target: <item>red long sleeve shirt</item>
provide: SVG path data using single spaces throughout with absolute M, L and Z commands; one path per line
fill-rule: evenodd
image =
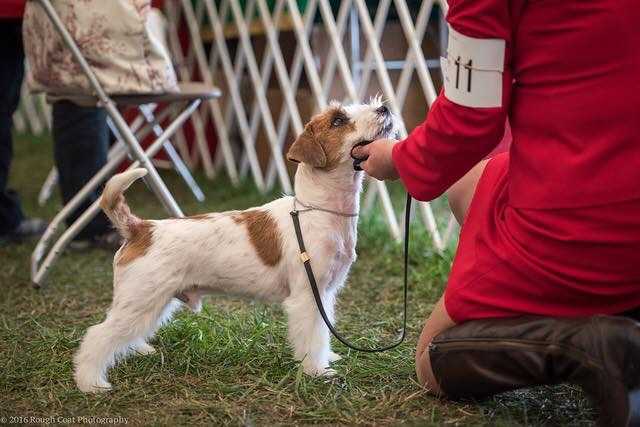
M 430 200 L 439 196 L 492 150 L 500 141 L 504 133 L 506 118 L 510 121 L 513 139 L 510 150 L 509 185 L 510 205 L 522 208 L 557 208 L 586 206 L 640 198 L 640 8 L 635 0 L 552 1 L 548 0 L 450 0 L 447 21 L 453 29 L 466 36 L 481 39 L 501 39 L 506 41 L 503 77 L 502 106 L 489 108 L 466 107 L 452 102 L 441 92 L 424 122 L 393 149 L 393 160 L 403 182 L 410 193 L 419 200 Z

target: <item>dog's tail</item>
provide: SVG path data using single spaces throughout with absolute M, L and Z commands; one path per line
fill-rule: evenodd
M 142 168 L 137 168 L 113 176 L 107 183 L 102 194 L 100 201 L 100 206 L 104 212 L 116 228 L 122 237 L 126 239 L 131 239 L 132 235 L 132 230 L 142 220 L 132 214 L 130 209 L 122 193 L 134 182 L 147 174 L 147 170 Z

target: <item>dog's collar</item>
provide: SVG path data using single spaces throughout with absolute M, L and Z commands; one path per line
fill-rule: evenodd
M 325 212 L 344 217 L 358 217 L 359 213 L 348 213 L 337 211 L 308 204 L 306 204 L 301 201 L 295 195 L 293 198 L 293 212 L 301 212 L 315 210 Z M 305 208 L 303 209 L 298 209 L 297 206 L 298 204 Z

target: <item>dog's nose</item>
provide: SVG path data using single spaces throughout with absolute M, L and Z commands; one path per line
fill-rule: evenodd
M 382 105 L 383 106 L 378 107 L 375 111 L 377 114 L 382 115 L 387 115 L 389 114 L 389 110 L 386 106 Z

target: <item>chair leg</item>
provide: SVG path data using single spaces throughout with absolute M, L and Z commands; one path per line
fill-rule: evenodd
M 171 141 L 167 141 L 163 146 L 164 150 L 176 171 L 182 178 L 190 189 L 198 201 L 202 202 L 205 198 L 204 194 L 192 175 L 188 168 L 173 146 Z M 145 105 L 139 105 L 139 110 L 147 122 L 153 126 L 153 131 L 158 138 L 161 135 L 163 130 L 160 124 L 154 116 L 152 109 Z
M 121 149 L 114 153 L 112 157 L 107 163 L 55 216 L 38 242 L 32 254 L 31 265 L 31 270 L 32 280 L 37 283 L 36 278 L 39 268 L 40 261 L 44 255 L 48 244 L 55 234 L 60 225 L 69 217 L 88 196 L 92 192 L 115 171 L 118 166 L 124 159 L 126 155 L 126 151 L 124 145 L 119 145 Z M 71 235 L 72 239 L 78 233 Z
M 52 167 L 43 184 L 38 196 L 38 202 L 39 206 L 44 206 L 50 198 L 56 185 L 58 181 L 58 172 L 56 167 Z
M 91 67 L 83 55 L 49 0 L 38 0 L 38 4 L 42 7 L 63 40 L 64 44 L 68 47 L 84 74 L 88 79 L 91 86 L 130 150 L 133 157 L 140 161 L 141 165 L 149 172 L 146 181 L 170 214 L 177 217 L 184 216 L 180 208 L 159 175 L 154 166 L 141 147 L 138 141 L 124 119 L 119 112 L 115 104 L 106 93 L 97 78 Z M 200 104 L 201 100 L 194 100 L 187 109 L 192 111 Z
M 182 178 L 190 189 L 194 196 L 199 202 L 203 202 L 205 198 L 204 194 L 180 156 L 170 142 L 164 144 L 163 148 L 172 163 L 175 170 Z
M 141 166 L 145 168 L 148 172 L 145 181 L 163 204 L 168 213 L 175 217 L 184 217 L 182 211 L 175 200 L 158 173 L 155 167 L 124 120 L 120 114 L 115 104 L 111 100 L 104 106 L 108 114 L 129 148 L 133 157 L 140 162 Z M 194 100 L 187 109 L 192 111 L 200 104 L 200 100 Z
M 42 187 L 39 193 L 38 199 L 38 203 L 40 206 L 44 206 L 53 194 L 54 189 L 58 182 L 58 172 L 56 167 L 53 166 L 44 182 Z M 118 143 L 114 144 L 109 150 L 108 155 L 108 159 L 110 159 L 120 151 L 124 148 L 124 143 L 119 140 L 118 139 Z
M 46 254 L 44 261 L 40 263 L 45 254 L 48 242 L 52 239 L 58 227 L 86 196 L 91 191 L 97 187 L 121 162 L 127 153 L 125 149 L 120 154 L 110 159 L 106 166 L 87 183 L 83 188 L 55 217 L 38 243 L 32 255 L 31 268 L 31 277 L 34 287 L 38 288 L 42 286 L 51 266 L 78 233 L 99 211 L 99 199 L 90 207 L 63 233 L 50 250 Z M 147 160 L 158 152 L 166 141 L 179 129 L 199 105 L 199 101 L 193 101 L 186 109 L 182 111 L 164 131 L 161 136 L 152 143 L 143 154 L 143 158 Z M 135 160 L 128 169 L 139 167 L 143 161 Z
M 131 130 L 139 141 L 143 140 L 153 131 L 153 124 L 147 123 L 143 116 L 137 116 L 130 126 Z M 107 122 L 109 128 L 119 142 L 126 146 L 124 139 L 109 116 Z M 157 122 L 161 122 L 169 117 L 172 110 L 171 108 L 167 108 L 160 113 L 156 118 Z

